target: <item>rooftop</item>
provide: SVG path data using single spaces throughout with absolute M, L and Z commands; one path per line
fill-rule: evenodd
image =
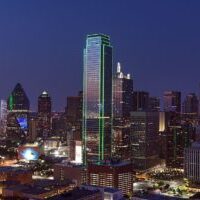
M 77 200 L 83 197 L 85 197 L 93 195 L 97 193 L 99 193 L 99 191 L 97 190 L 89 191 L 91 190 L 81 189 L 76 189 L 70 192 L 65 193 L 54 197 L 49 198 L 49 200 Z

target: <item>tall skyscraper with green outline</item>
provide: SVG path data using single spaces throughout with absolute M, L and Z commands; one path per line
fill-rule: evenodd
M 111 135 L 112 113 L 112 48 L 109 36 L 102 34 L 93 34 L 87 36 L 86 42 L 86 46 L 84 49 L 84 61 L 83 84 L 83 124 L 82 128 L 83 150 L 83 163 L 86 164 L 89 162 L 102 161 L 110 158 L 111 154 Z

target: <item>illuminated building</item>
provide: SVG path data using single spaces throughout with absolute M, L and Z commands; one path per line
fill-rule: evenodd
M 164 111 L 167 112 L 175 112 L 180 113 L 181 111 L 181 92 L 175 91 L 165 91 L 164 94 L 163 99 L 164 97 Z
M 67 97 L 66 115 L 67 127 L 68 132 L 67 133 L 68 137 L 67 139 L 69 143 L 70 151 L 70 155 L 69 153 L 70 160 L 75 160 L 76 148 L 76 143 L 81 141 L 82 139 L 81 135 L 82 133 L 82 129 L 81 131 L 82 125 L 82 116 L 83 98 L 83 92 L 81 91 L 78 96 L 71 96 Z
M 16 183 L 16 182 L 22 184 L 31 184 L 32 182 L 32 178 L 33 172 L 31 170 L 23 169 L 19 167 L 2 166 L 0 168 L 0 179 L 1 183 L 8 181 L 12 181 Z
M 7 137 L 10 139 L 18 140 L 21 142 L 26 139 L 27 135 L 28 135 L 29 119 L 29 111 L 30 105 L 29 100 L 25 92 L 20 83 L 18 83 L 10 95 L 7 102 L 8 111 L 7 120 Z
M 64 139 L 66 139 L 67 131 L 66 132 L 67 126 L 66 121 L 66 117 L 64 112 L 55 112 L 53 113 L 52 114 L 52 132 L 53 136 L 58 136 Z
M 131 143 L 130 124 L 130 120 L 122 120 L 114 119 L 113 122 L 113 141 L 112 156 L 121 160 L 130 160 L 131 154 Z
M 158 154 L 158 145 L 159 121 L 159 113 L 157 112 L 131 112 L 131 150 L 132 154 L 131 158 L 133 162 L 134 168 L 135 169 L 141 170 L 145 170 L 150 168 L 154 166 L 159 163 Z
M 102 192 L 100 193 L 103 193 L 104 198 L 102 199 L 107 200 L 126 200 L 123 197 L 123 196 L 122 192 L 118 189 L 114 188 L 103 187 L 91 185 L 87 185 L 85 184 L 81 186 L 81 188 L 86 189 L 91 191 L 95 191 L 98 190 Z
M 199 123 L 199 100 L 195 93 L 191 93 L 187 95 L 186 96 L 182 105 L 182 120 L 187 121 L 189 121 L 194 124 L 198 125 Z
M 38 135 L 41 137 L 48 137 L 50 135 L 51 129 L 51 106 L 52 108 L 51 98 L 47 92 L 45 90 L 38 98 Z
M 7 108 L 7 104 L 6 100 L 1 100 L 0 103 L 0 135 L 1 133 L 3 137 L 3 135 L 5 136 L 6 129 L 7 117 L 7 112 L 8 114 Z
M 133 96 L 133 111 L 148 111 L 149 105 L 149 93 L 144 91 L 134 91 Z
M 28 138 L 30 142 L 35 142 L 37 137 L 37 118 L 35 117 L 31 117 L 29 121 L 29 137 Z
M 77 186 L 71 181 L 67 180 L 63 181 L 45 180 L 36 180 L 31 184 L 22 184 L 12 185 L 5 188 L 3 188 L 3 191 L 2 196 L 9 199 L 20 199 L 18 198 L 27 199 L 36 199 L 40 200 L 41 199 L 48 199 L 51 197 L 53 197 L 62 194 L 66 192 L 69 192 L 75 188 Z
M 154 112 L 159 112 L 160 110 L 160 98 L 156 97 L 149 97 L 149 111 L 153 112 L 156 111 Z
M 196 114 L 197 116 L 198 112 L 198 103 L 199 105 L 198 97 L 195 95 L 197 94 L 191 93 L 187 95 L 183 103 L 183 113 L 188 114 Z
M 106 162 L 104 163 L 100 163 L 94 164 L 96 163 L 90 163 L 88 166 L 88 184 L 96 186 L 114 188 L 121 190 L 124 195 L 127 194 L 131 193 L 133 189 L 133 168 L 131 163 L 129 162 Z
M 114 77 L 113 80 L 113 117 L 116 118 L 122 118 L 129 117 L 130 115 L 130 113 L 133 109 L 133 79 L 131 79 L 130 74 L 124 75 L 122 71 L 121 70 L 121 66 L 119 62 L 117 65 L 117 72 Z
M 81 165 L 74 163 L 59 163 L 54 165 L 54 179 L 58 181 L 66 180 L 67 179 L 74 180 L 74 181 L 78 187 L 79 186 L 82 184 L 87 182 L 86 178 L 87 176 L 87 172 L 85 168 Z
M 184 152 L 184 167 L 185 177 L 190 181 L 194 183 L 200 184 L 200 158 L 200 143 L 198 142 L 194 142 L 191 147 L 185 149 Z
M 67 97 L 67 99 L 66 114 L 68 121 L 72 122 L 81 121 L 82 117 L 82 100 L 83 96 L 82 91 L 81 93 L 80 91 L 78 96 L 71 96 Z
M 18 159 L 20 160 L 31 161 L 38 160 L 40 155 L 41 155 L 42 152 L 38 146 L 39 145 L 33 144 L 27 144 L 23 146 L 19 146 L 17 150 L 18 154 Z
M 190 123 L 186 123 L 179 126 L 170 126 L 166 132 L 166 150 L 165 154 L 166 164 L 167 167 L 178 168 L 183 168 L 184 153 L 184 149 L 190 147 L 191 144 L 194 140 L 195 142 L 195 135 L 196 131 L 194 127 Z
M 112 113 L 112 47 L 110 43 L 110 39 L 108 36 L 101 34 L 93 34 L 87 36 L 86 45 L 84 52 L 83 92 L 83 128 L 82 132 L 83 148 L 83 161 L 85 165 L 89 161 L 98 161 L 108 159 L 111 155 L 111 127 L 112 119 L 111 121 Z
M 112 135 L 113 143 L 112 152 L 112 156 L 116 157 L 122 160 L 126 160 L 130 159 L 130 128 L 129 121 L 130 113 L 133 109 L 133 81 L 130 76 L 130 74 L 126 75 L 122 72 L 120 63 L 117 63 L 117 71 L 113 78 L 113 131 Z
M 69 192 L 58 195 L 54 196 L 56 197 L 49 198 L 49 200 L 101 200 L 105 199 L 103 197 L 103 193 L 99 190 L 98 189 L 94 190 L 89 190 L 83 187 L 79 188 L 77 188 Z

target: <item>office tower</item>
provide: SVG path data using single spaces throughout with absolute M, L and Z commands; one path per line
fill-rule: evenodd
M 124 195 L 127 194 L 131 193 L 133 189 L 133 167 L 131 163 L 129 162 L 106 162 L 102 163 L 94 164 L 96 163 L 90 163 L 88 166 L 88 184 L 96 186 L 114 188 L 121 190 Z
M 35 117 L 30 117 L 29 124 L 29 137 L 28 138 L 30 142 L 35 142 L 37 138 L 37 118 Z
M 81 92 L 79 92 L 78 96 L 71 96 L 67 97 L 67 104 L 65 112 L 66 112 L 66 116 L 68 121 L 73 122 L 80 122 L 82 118 L 82 105 L 83 93 Z
M 113 139 L 112 152 L 112 156 L 121 160 L 130 160 L 131 154 L 131 143 L 130 124 L 130 120 L 122 120 L 114 119 L 113 122 L 113 134 L 112 132 Z
M 131 144 L 132 154 L 131 158 L 133 162 L 134 168 L 140 170 L 145 170 L 150 168 L 158 164 L 159 161 L 158 156 L 158 143 L 159 121 L 159 113 L 157 112 L 131 112 Z
M 21 142 L 26 138 L 28 132 L 29 116 L 29 111 L 30 105 L 29 100 L 21 84 L 19 83 L 18 83 L 10 95 L 7 102 L 8 113 L 7 118 L 7 136 L 9 139 L 18 140 Z
M 159 112 L 160 110 L 160 98 L 156 97 L 149 97 L 149 111 L 151 111 L 154 112 L 152 111 Z
M 187 95 L 183 103 L 183 113 L 186 114 L 192 114 L 197 115 L 198 113 L 198 108 L 199 104 L 198 106 L 199 103 L 198 98 L 195 93 L 191 93 Z
M 135 91 L 133 94 L 133 111 L 148 111 L 149 105 L 149 94 L 148 92 L 140 91 Z
M 181 92 L 175 91 L 165 91 L 164 94 L 163 99 L 164 97 L 164 111 L 167 112 L 175 112 L 180 113 L 181 111 Z
M 131 79 L 130 74 L 124 75 L 124 73 L 122 72 L 120 63 L 117 63 L 117 72 L 113 78 L 113 117 L 116 118 L 126 118 L 130 116 L 130 113 L 133 109 L 133 79 Z
M 200 158 L 200 143 L 198 142 L 194 142 L 191 147 L 187 148 L 185 148 L 184 153 L 184 169 L 185 177 L 192 183 L 200 184 Z
M 82 140 L 82 116 L 83 98 L 83 91 L 79 92 L 78 96 L 73 96 L 67 97 L 67 104 L 65 112 L 66 116 L 67 128 L 68 132 L 67 133 L 68 137 L 69 151 L 69 156 L 70 160 L 75 160 L 76 158 L 76 151 L 77 147 L 76 144 Z M 82 151 L 81 152 L 82 154 Z M 82 159 L 82 156 L 81 157 Z
M 83 128 L 82 132 L 83 142 L 83 161 L 85 165 L 89 161 L 98 161 L 106 159 L 111 156 L 111 140 L 112 106 L 112 48 L 109 36 L 101 34 L 93 34 L 87 36 L 86 45 L 84 52 L 84 59 L 83 92 Z
M 0 134 L 2 134 L 2 136 L 6 136 L 4 135 L 6 131 L 7 116 L 8 111 L 7 110 L 7 104 L 6 100 L 1 100 L 0 103 Z
M 48 137 L 50 135 L 51 129 L 51 111 L 52 105 L 51 98 L 47 92 L 45 91 L 43 91 L 41 95 L 38 98 L 38 136 L 43 137 Z
M 196 141 L 195 140 L 195 135 L 196 131 L 192 124 L 188 123 L 184 123 L 179 126 L 175 126 L 169 127 L 167 131 L 166 132 L 166 152 L 165 156 L 166 164 L 167 167 L 178 168 L 183 168 L 184 153 L 184 149 L 190 147 L 192 142 Z

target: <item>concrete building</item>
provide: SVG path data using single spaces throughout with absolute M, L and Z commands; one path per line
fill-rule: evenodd
M 133 189 L 133 168 L 131 163 L 129 162 L 104 162 L 106 163 L 89 164 L 88 167 L 88 184 L 91 185 L 105 187 L 116 188 L 122 191 L 123 194 L 129 194 Z
M 76 183 L 77 186 L 79 186 L 84 183 L 86 183 L 87 172 L 85 168 L 81 165 L 77 165 L 72 163 L 61 163 L 59 164 L 55 164 L 54 167 L 54 179 L 58 181 L 63 181 L 61 180 L 69 179 Z
M 191 182 L 200 184 L 200 142 L 194 142 L 191 147 L 187 148 L 185 148 L 184 153 L 184 170 L 186 178 L 190 180 Z

